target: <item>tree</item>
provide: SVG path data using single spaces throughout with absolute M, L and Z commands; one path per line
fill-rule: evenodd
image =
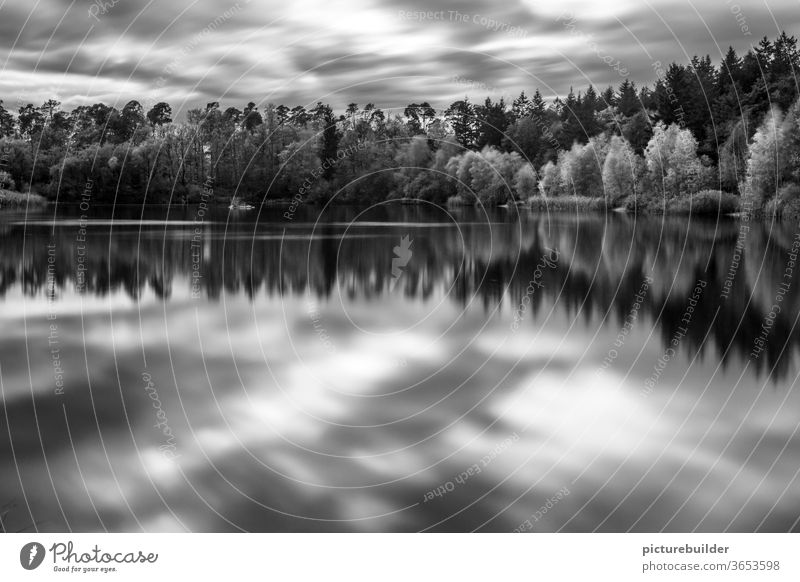
M 713 112 L 713 106 L 718 100 L 718 92 L 717 71 L 713 66 L 709 56 L 702 58 L 696 56 L 691 59 L 691 64 L 688 70 L 690 83 L 686 100 L 681 103 L 685 117 L 685 126 L 691 130 L 700 147 L 700 154 L 710 156 L 716 159 L 719 145 L 716 141 L 717 134 L 715 130 L 718 123 L 712 118 Z
M 616 104 L 619 111 L 624 117 L 631 117 L 638 113 L 641 108 L 635 84 L 626 77 L 620 85 L 618 91 L 618 96 L 616 100 Z
M 782 127 L 782 133 L 785 138 L 786 158 L 788 163 L 787 176 L 787 180 L 791 179 L 796 184 L 800 184 L 800 96 L 787 114 Z
M 592 197 L 603 197 L 603 183 L 602 170 L 608 145 L 604 138 L 594 137 L 586 144 L 575 143 L 569 151 L 559 156 L 559 166 L 562 184 L 569 193 L 579 196 Z
M 653 127 L 648 115 L 645 111 L 640 111 L 633 116 L 625 121 L 621 130 L 622 135 L 629 143 L 637 155 L 642 155 L 653 134 Z
M 523 91 L 512 103 L 511 118 L 515 121 L 519 120 L 532 114 L 532 104 Z
M 223 112 L 222 117 L 223 121 L 227 122 L 235 127 L 238 127 L 242 120 L 243 115 L 242 111 L 235 107 L 229 107 Z
M 445 119 L 452 129 L 455 135 L 456 140 L 465 148 L 470 148 L 474 147 L 477 135 L 476 118 L 474 106 L 466 98 L 451 104 L 445 112 Z
M 351 103 L 347 105 L 346 114 L 346 118 L 348 122 L 348 129 L 352 131 L 355 130 L 359 112 L 359 106 L 355 103 Z
M 248 102 L 243 111 L 242 116 L 242 125 L 245 130 L 251 133 L 255 128 L 263 123 L 263 119 L 255 103 L 253 102 Z
M 616 95 L 612 86 L 609 85 L 601 94 L 601 99 L 605 106 L 606 107 L 615 107 L 617 100 Z
M 636 192 L 637 175 L 638 169 L 637 157 L 629 143 L 624 139 L 618 136 L 613 136 L 610 141 L 602 172 L 602 181 L 606 200 L 613 204 L 617 204 L 627 198 L 634 196 Z
M 147 112 L 147 119 L 153 127 L 161 127 L 164 125 L 172 122 L 171 116 L 172 114 L 172 109 L 170 105 L 165 102 L 158 102 Z
M 15 121 L 13 116 L 3 105 L 3 100 L 0 100 L 0 138 L 7 137 L 13 137 L 15 133 Z
M 323 173 L 323 179 L 330 180 L 336 171 L 335 164 L 329 163 L 325 164 L 326 160 L 334 160 L 336 157 L 340 136 L 336 123 L 336 119 L 331 107 L 318 102 L 312 113 L 322 133 L 318 154 L 319 158 L 325 166 Z
M 656 189 L 652 194 L 662 193 L 667 200 L 690 195 L 696 192 L 700 184 L 701 172 L 701 164 L 696 152 L 697 142 L 689 130 L 680 128 L 676 123 L 667 126 L 659 122 L 654 129 L 654 134 L 645 151 L 645 159 L 651 182 Z
M 742 60 L 737 54 L 733 47 L 729 47 L 719 66 L 719 71 L 717 79 L 717 91 L 719 95 L 725 95 L 731 92 L 735 92 L 737 86 L 741 87 L 742 77 Z
M 797 79 L 800 72 L 800 53 L 797 46 L 797 39 L 793 36 L 788 36 L 784 30 L 774 43 L 769 78 L 769 91 L 772 102 L 783 110 L 787 110 L 798 96 Z
M 20 134 L 31 141 L 33 135 L 38 134 L 43 129 L 45 121 L 39 109 L 30 104 L 22 106 L 19 110 L 18 119 L 18 123 Z
M 692 91 L 693 83 L 692 75 L 685 66 L 673 62 L 668 66 L 663 80 L 659 79 L 655 86 L 654 95 L 657 119 L 667 125 L 676 123 L 682 125 L 687 123 L 687 116 L 684 106 L 699 96 Z
M 543 97 L 537 88 L 531 102 L 530 115 L 537 117 L 544 117 L 547 107 Z
M 577 115 L 581 130 L 588 139 L 596 135 L 600 132 L 600 126 L 596 117 L 600 100 L 591 84 L 579 104 Z
M 539 183 L 539 190 L 542 196 L 546 198 L 553 198 L 558 197 L 564 194 L 564 189 L 561 180 L 560 171 L 557 164 L 549 160 L 542 169 L 541 174 L 541 179 Z
M 582 108 L 582 98 L 580 94 L 576 96 L 571 87 L 565 101 L 556 100 L 556 105 L 561 123 L 559 134 L 559 141 L 563 149 L 568 150 L 576 143 L 583 144 L 587 142 L 589 138 L 582 125 L 580 115 L 580 111 Z
M 751 204 L 753 210 L 758 211 L 770 200 L 775 197 L 782 185 L 791 175 L 790 157 L 792 153 L 787 147 L 788 143 L 788 133 L 792 128 L 794 117 L 787 124 L 781 111 L 776 107 L 770 111 L 756 132 L 749 150 L 749 157 L 747 164 L 745 195 L 745 201 Z
M 120 137 L 124 142 L 132 138 L 136 130 L 144 125 L 145 116 L 142 105 L 137 100 L 130 100 L 122 109 L 120 115 L 121 122 L 120 127 Z
M 723 190 L 742 194 L 743 189 L 739 186 L 746 181 L 747 162 L 749 155 L 747 124 L 745 120 L 739 120 L 733 127 L 720 150 L 718 166 L 720 185 Z
M 478 132 L 476 143 L 476 147 L 481 148 L 487 146 L 500 147 L 504 137 L 506 128 L 509 122 L 509 116 L 503 99 L 493 103 L 490 98 L 486 98 L 484 105 L 477 107 L 475 112 L 477 120 Z
M 276 119 L 279 125 L 283 125 L 287 124 L 291 122 L 291 112 L 290 108 L 280 103 L 275 109 Z
M 462 200 L 468 203 L 474 203 L 477 197 L 475 192 L 472 189 L 472 177 L 470 172 L 470 168 L 477 155 L 474 151 L 469 150 L 461 154 L 451 157 L 446 166 L 446 171 L 456 182 L 456 189 L 458 194 Z
M 514 191 L 518 200 L 524 200 L 537 194 L 537 176 L 533 166 L 529 163 L 525 163 L 517 171 L 514 178 Z
M 400 178 L 400 187 L 404 190 L 403 194 L 408 197 L 417 198 L 416 194 L 408 189 L 408 187 L 420 173 L 427 173 L 427 168 L 432 158 L 432 153 L 430 149 L 426 138 L 418 135 L 411 139 L 408 143 L 401 147 L 396 158 L 396 162 L 399 169 Z
M 521 118 L 515 122 L 508 128 L 506 137 L 504 138 L 503 145 L 504 149 L 518 152 L 525 159 L 535 165 L 540 165 L 543 161 L 546 146 L 543 142 L 542 133 L 541 122 L 529 116 Z
M 523 162 L 519 155 L 515 153 L 505 153 L 490 147 L 485 147 L 479 154 L 470 151 L 464 155 L 465 163 L 463 167 L 459 167 L 460 176 L 464 181 L 469 180 L 470 188 L 482 205 L 493 205 L 505 203 L 509 198 L 513 198 L 515 178 Z
M 404 110 L 404 116 L 408 119 L 407 123 L 412 135 L 427 133 L 428 127 L 436 118 L 436 112 L 427 101 L 418 104 L 414 103 L 409 104 Z
M 310 120 L 311 116 L 303 106 L 297 106 L 292 109 L 289 118 L 290 123 L 291 123 L 297 127 L 305 127 Z
M 222 199 L 231 195 L 260 197 L 265 184 L 272 184 L 271 194 L 292 192 L 287 177 L 279 176 L 282 152 L 303 150 L 302 164 L 289 165 L 297 171 L 319 170 L 312 189 L 314 199 L 347 184 L 341 199 L 368 203 L 386 195 L 411 195 L 426 200 L 444 201 L 456 191 L 455 180 L 427 170 L 385 172 L 404 160 L 417 160 L 415 167 L 446 171 L 448 176 L 465 178 L 458 194 L 474 200 L 472 189 L 484 203 L 499 203 L 509 195 L 527 196 L 535 183 L 547 196 L 574 193 L 599 197 L 603 182 L 610 199 L 624 197 L 633 189 L 627 178 L 632 158 L 639 195 L 672 198 L 690 195 L 706 185 L 748 196 L 761 204 L 786 197 L 800 187 L 800 131 L 796 101 L 800 56 L 795 38 L 783 32 L 773 42 L 765 38 L 740 57 L 731 47 L 715 68 L 707 56 L 667 65 L 654 86 L 640 88 L 627 79 L 599 94 L 591 85 L 546 103 L 539 90 L 522 93 L 507 106 L 503 99 L 485 99 L 475 106 L 467 98 L 453 102 L 441 116 L 426 102 L 412 102 L 401 115 L 384 113 L 371 102 L 362 107 L 352 102 L 340 113 L 321 103 L 311 108 L 267 105 L 261 112 L 252 101 L 242 110 L 215 102 L 188 112 L 186 122 L 174 122 L 168 103 L 156 103 L 145 115 L 138 101 L 131 101 L 119 110 L 101 103 L 79 106 L 67 113 L 54 98 L 38 106 L 20 104 L 18 119 L 0 103 L 0 137 L 4 145 L 4 168 L 18 184 L 36 184 L 46 193 L 48 181 L 80 196 L 81 182 L 90 176 L 127 201 L 143 196 L 146 184 L 167 190 L 172 183 L 178 200 L 194 200 L 210 174 Z M 532 168 L 543 168 L 538 177 Z

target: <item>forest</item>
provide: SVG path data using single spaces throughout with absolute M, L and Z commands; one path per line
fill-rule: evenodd
M 334 199 L 338 203 L 360 204 L 393 199 L 467 205 L 527 202 L 544 206 L 567 202 L 590 208 L 622 208 L 636 212 L 750 212 L 795 218 L 800 215 L 800 101 L 797 96 L 800 61 L 796 38 L 783 33 L 773 41 L 765 37 L 742 57 L 731 47 L 717 66 L 709 56 L 692 58 L 688 64 L 672 63 L 660 69 L 655 85 L 639 87 L 625 76 L 617 86 L 598 91 L 592 86 L 546 102 L 538 88 L 507 103 L 503 98 L 475 104 L 465 97 L 438 111 L 425 100 L 393 110 L 352 103 L 340 114 L 321 101 L 311 107 L 248 103 L 241 109 L 216 102 L 188 111 L 183 121 L 174 120 L 171 106 L 163 101 L 145 106 L 133 99 L 119 109 L 100 102 L 66 111 L 52 98 L 41 105 L 21 104 L 15 114 L 0 100 L 0 188 L 9 191 L 36 192 L 57 203 L 78 203 L 90 189 L 92 204 L 194 204 L 211 192 L 215 201 L 227 204 L 233 197 L 254 204 L 312 204 Z

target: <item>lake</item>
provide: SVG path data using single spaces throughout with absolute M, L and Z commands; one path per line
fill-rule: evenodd
M 50 209 L 0 214 L 0 394 L 0 514 L 8 531 L 749 531 L 800 531 L 800 396 L 798 382 L 800 282 L 792 280 L 799 233 L 789 224 L 610 215 L 535 214 L 525 209 L 452 209 L 384 203 L 368 208 L 280 208 L 243 212 L 193 207 Z

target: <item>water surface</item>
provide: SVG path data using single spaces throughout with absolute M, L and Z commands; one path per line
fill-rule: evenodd
M 4 527 L 12 531 L 421 531 L 785 531 L 798 529 L 800 459 L 798 374 L 798 287 L 787 272 L 798 239 L 790 225 L 631 217 L 622 215 L 533 214 L 525 210 L 444 209 L 383 204 L 370 208 L 301 209 L 289 220 L 280 209 L 246 213 L 223 210 L 100 208 L 1 214 L 0 222 L 0 363 L 0 506 L 9 503 Z

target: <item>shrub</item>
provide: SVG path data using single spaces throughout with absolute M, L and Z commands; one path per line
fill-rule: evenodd
M 784 186 L 778 191 L 777 195 L 766 203 L 763 207 L 763 212 L 764 216 L 769 218 L 773 217 L 791 220 L 796 220 L 800 211 L 800 186 L 796 184 L 789 184 Z
M 11 190 L 15 190 L 15 182 L 11 175 L 7 172 L 3 170 L 0 170 L 0 189 Z
M 605 199 L 596 197 L 566 196 L 556 198 L 533 197 L 528 200 L 531 210 L 538 212 L 574 212 L 587 211 L 602 212 L 608 209 Z
M 670 202 L 668 209 L 671 213 L 682 214 L 687 214 L 707 216 L 716 216 L 735 213 L 739 211 L 740 205 L 739 197 L 732 194 L 715 190 L 704 190 L 694 195 L 688 199 L 681 199 Z
M 741 195 L 745 191 L 742 187 L 745 181 L 749 149 L 747 129 L 745 120 L 739 120 L 734 126 L 729 136 L 720 149 L 719 155 L 718 172 L 720 185 L 730 191 Z
M 779 190 L 778 195 L 778 199 L 783 203 L 787 203 L 796 199 L 800 199 L 800 185 L 791 183 L 784 186 Z
M 782 220 L 796 222 L 794 223 L 800 222 L 800 198 L 793 198 L 793 199 L 786 201 L 781 209 L 781 216 Z
M 26 194 L 24 193 L 0 190 L 0 208 L 7 207 L 13 207 L 42 206 L 47 204 L 46 199 L 42 196 L 32 192 Z

